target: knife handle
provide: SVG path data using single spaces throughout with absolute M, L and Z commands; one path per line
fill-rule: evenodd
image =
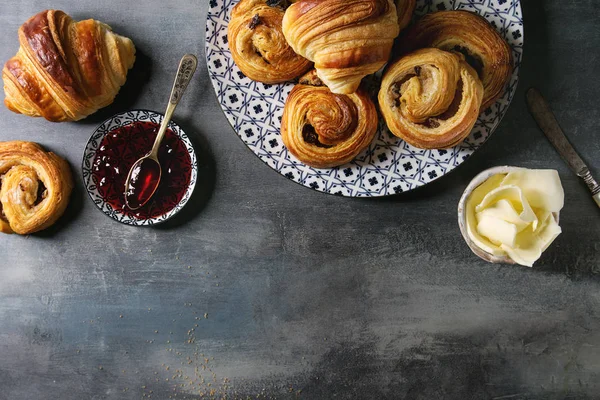
M 588 168 L 585 168 L 579 175 L 585 182 L 589 188 L 592 193 L 594 199 L 600 208 L 600 185 L 593 177 L 591 173 Z
M 593 195 L 599 194 L 600 192 L 600 185 L 593 177 L 591 173 L 588 168 L 585 168 L 579 175 L 585 182 L 589 188 Z

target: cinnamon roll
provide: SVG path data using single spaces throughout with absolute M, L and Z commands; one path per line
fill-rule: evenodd
M 484 91 L 483 86 L 475 71 L 465 60 L 461 53 L 452 53 L 432 48 L 418 50 L 403 57 L 388 68 L 384 75 L 378 98 L 382 114 L 391 132 L 417 148 L 428 149 L 439 149 L 452 147 L 460 143 L 468 136 L 478 117 Z
M 311 62 L 295 53 L 288 44 L 282 32 L 282 20 L 284 15 L 283 2 L 260 0 L 242 0 L 233 8 L 228 28 L 228 41 L 233 60 L 243 73 L 250 79 L 268 84 L 280 83 L 292 80 L 308 71 L 313 66 Z M 271 3 L 276 4 L 270 7 Z
M 46 152 L 37 144 L 31 142 L 17 141 L 0 142 L 0 232 L 7 233 L 28 234 L 43 230 L 54 224 L 64 212 L 67 206 L 73 185 L 70 169 L 66 161 L 52 153 Z
M 511 75 L 513 68 L 513 54 L 509 45 L 495 29 L 483 17 L 467 11 L 441 11 L 424 16 L 406 31 L 401 38 L 401 53 L 407 53 L 421 48 L 434 47 L 449 51 L 454 51 L 462 53 L 468 62 L 477 72 L 483 84 L 485 92 L 482 108 L 487 108 L 491 105 L 502 95 Z
M 290 153 L 307 165 L 317 168 L 328 168 L 342 165 L 351 161 L 369 145 L 375 137 L 378 126 L 378 118 L 376 108 L 367 94 L 359 89 L 356 93 L 348 95 L 333 94 L 321 81 L 314 70 L 301 79 L 300 83 L 293 88 L 286 102 L 282 122 L 281 133 L 283 141 Z
M 398 16 L 394 0 L 300 0 L 291 5 L 286 11 L 283 21 L 283 32 L 288 42 L 295 52 L 314 62 L 319 77 L 333 93 L 342 94 L 354 93 L 358 89 L 362 79 L 366 76 L 376 72 L 386 64 L 390 56 L 394 40 L 399 34 Z

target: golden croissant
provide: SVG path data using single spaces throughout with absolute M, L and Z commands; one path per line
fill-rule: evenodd
M 385 65 L 389 59 L 394 40 L 398 36 L 400 29 L 395 3 L 391 0 L 299 0 L 288 8 L 283 19 L 283 32 L 288 42 L 295 52 L 314 62 L 319 77 L 333 93 L 342 94 L 355 93 L 364 77 L 377 71 Z
M 479 15 L 465 11 L 442 11 L 425 15 L 405 32 L 401 37 L 401 51 L 407 53 L 420 48 L 434 47 L 449 51 L 456 51 L 465 55 L 467 62 L 476 69 L 485 89 L 484 98 L 482 108 L 489 108 L 503 93 L 513 70 L 513 54 L 509 45 L 488 21 Z
M 308 71 L 313 66 L 310 61 L 296 54 L 287 42 L 282 32 L 282 21 L 285 11 L 279 6 L 268 6 L 266 0 L 242 0 L 233 8 L 228 26 L 228 42 L 232 57 L 236 64 L 244 74 L 252 80 L 270 84 L 280 83 L 292 80 Z
M 415 147 L 425 149 L 441 149 L 455 146 L 460 143 L 468 136 L 478 117 L 484 92 L 483 86 L 474 69 L 464 59 L 461 53 L 452 53 L 432 48 L 419 50 L 403 57 L 388 68 L 384 75 L 379 95 L 380 108 L 388 127 L 392 133 Z
M 42 117 L 54 122 L 79 120 L 112 103 L 118 92 L 126 80 L 128 70 L 133 66 L 135 59 L 135 47 L 130 39 L 114 34 L 108 26 L 92 19 L 76 22 L 63 12 L 55 10 L 48 10 L 35 15 L 23 24 L 19 30 L 20 47 L 16 55 L 5 64 L 2 75 L 4 80 L 5 104 L 12 111 L 35 117 Z
M 45 229 L 54 224 L 64 212 L 67 206 L 73 185 L 70 169 L 66 161 L 52 153 L 45 152 L 37 143 L 19 141 L 0 142 L 0 232 L 6 233 L 29 234 Z
M 378 118 L 376 108 L 369 96 L 361 90 L 349 95 L 341 95 L 332 93 L 320 80 L 316 75 L 315 71 L 310 71 L 292 90 L 286 101 L 282 120 L 281 133 L 283 141 L 290 153 L 305 164 L 318 168 L 328 168 L 342 165 L 351 161 L 369 145 L 375 137 L 378 126 Z

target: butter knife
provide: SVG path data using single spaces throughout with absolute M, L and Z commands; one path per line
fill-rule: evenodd
M 588 167 L 570 143 L 559 125 L 550 107 L 539 91 L 534 88 L 530 88 L 527 93 L 527 101 L 530 111 L 540 128 L 561 156 L 566 162 L 574 173 L 585 181 L 591 192 L 596 202 L 600 208 L 600 185 L 593 177 Z

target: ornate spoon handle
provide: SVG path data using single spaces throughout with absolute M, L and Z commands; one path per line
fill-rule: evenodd
M 186 54 L 181 60 L 175 82 L 172 91 L 170 99 L 170 104 L 177 105 L 183 95 L 195 72 L 197 68 L 198 62 L 197 58 L 191 54 Z
M 150 155 L 151 158 L 157 159 L 158 151 L 161 143 L 167 130 L 168 125 L 177 106 L 189 84 L 197 68 L 198 62 L 197 58 L 191 54 L 185 54 L 180 62 L 178 70 L 164 118 L 159 130 Z

